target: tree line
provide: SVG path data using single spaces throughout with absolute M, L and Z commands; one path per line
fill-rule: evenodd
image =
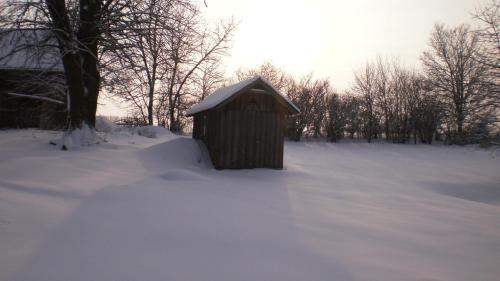
M 448 27 L 442 24 L 436 24 L 430 35 L 428 50 L 424 51 L 420 58 L 421 64 L 420 70 L 402 65 L 398 60 L 379 57 L 365 65 L 354 73 L 354 81 L 349 89 L 342 91 L 335 91 L 328 79 L 315 79 L 310 75 L 297 79 L 277 68 L 270 63 L 265 63 L 256 69 L 240 70 L 236 76 L 237 81 L 256 74 L 264 76 L 301 109 L 301 114 L 289 118 L 287 135 L 289 139 L 297 141 L 304 137 L 323 138 L 334 142 L 344 138 L 362 138 L 370 142 L 376 139 L 382 139 L 396 143 L 432 143 L 435 139 L 456 144 L 484 142 L 497 142 L 500 134 L 500 83 L 499 69 L 500 55 L 499 24 L 500 14 L 498 1 L 492 1 L 489 5 L 479 8 L 474 15 L 480 28 L 474 29 L 464 24 L 454 27 Z

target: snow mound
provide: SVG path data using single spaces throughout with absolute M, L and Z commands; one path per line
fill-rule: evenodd
M 202 156 L 199 147 L 195 140 L 188 138 L 181 137 L 146 148 L 141 153 L 141 157 L 145 167 L 151 171 L 163 171 L 171 169 L 189 169 L 202 167 Z
M 120 129 L 119 127 L 115 125 L 115 124 L 105 117 L 101 116 L 97 116 L 96 119 L 95 125 L 95 129 L 99 132 L 109 133 L 119 131 Z
M 88 125 L 84 124 L 83 123 L 82 127 L 65 133 L 61 141 L 61 146 L 63 150 L 72 150 L 81 147 L 88 146 L 99 143 L 102 139 L 96 134 L 95 130 L 91 129 Z M 57 144 L 59 142 L 55 141 L 53 142 Z
M 491 183 L 475 183 L 473 184 L 467 183 L 445 182 L 439 181 L 433 182 L 423 183 L 429 185 L 431 190 L 438 193 L 465 200 L 473 201 L 488 204 L 493 204 L 500 205 L 500 189 L 497 184 Z
M 173 135 L 173 133 L 169 131 L 169 130 L 163 127 L 157 126 L 140 126 L 142 127 L 138 127 L 134 128 L 134 133 L 139 134 L 137 135 L 143 136 L 149 138 L 156 138 L 160 136 L 169 135 Z

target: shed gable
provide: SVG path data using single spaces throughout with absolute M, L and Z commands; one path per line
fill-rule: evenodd
M 265 93 L 273 96 L 276 100 L 287 108 L 289 114 L 295 114 L 300 112 L 298 108 L 286 97 L 278 92 L 266 79 L 260 76 L 255 76 L 255 77 L 248 79 L 224 88 L 218 90 L 206 98 L 198 104 L 189 109 L 186 114 L 188 117 L 204 111 L 223 107 L 244 93 L 248 94 Z

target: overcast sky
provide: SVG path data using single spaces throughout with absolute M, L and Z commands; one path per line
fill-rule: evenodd
M 199 0 L 206 17 L 213 20 L 232 16 L 240 23 L 234 37 L 234 44 L 229 57 L 225 61 L 227 75 L 231 76 L 238 68 L 256 67 L 265 61 L 271 61 L 277 66 L 296 76 L 304 75 L 312 72 L 317 78 L 329 78 L 337 90 L 346 89 L 351 85 L 354 71 L 360 68 L 366 61 L 375 59 L 377 55 L 398 57 L 401 62 L 409 66 L 419 67 L 419 56 L 427 47 L 428 37 L 436 21 L 454 26 L 463 23 L 472 23 L 471 14 L 484 0 L 322 0 L 206 0 L 208 7 L 203 6 L 203 0 Z
M 375 58 L 378 54 L 399 57 L 403 63 L 410 65 L 418 65 L 418 59 L 421 53 L 426 47 L 430 32 L 437 21 L 450 25 L 457 25 L 465 22 L 472 23 L 470 14 L 483 1 L 475 0 L 325 0 L 206 0 L 208 8 L 202 7 L 209 18 L 221 18 L 233 16 L 241 22 L 234 38 L 234 47 L 226 63 L 228 75 L 240 67 L 256 67 L 266 60 L 270 61 L 295 75 L 301 75 L 312 72 L 319 77 L 329 77 L 336 88 L 342 89 L 349 86 L 353 78 L 353 72 L 367 61 Z

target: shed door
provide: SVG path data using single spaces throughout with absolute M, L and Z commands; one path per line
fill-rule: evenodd
M 240 142 L 242 151 L 241 167 L 245 168 L 264 167 L 276 167 L 276 151 L 278 142 L 277 139 L 277 130 L 276 113 L 267 111 L 252 110 L 255 108 L 250 107 L 249 109 L 242 112 L 241 129 L 242 127 L 242 138 Z

